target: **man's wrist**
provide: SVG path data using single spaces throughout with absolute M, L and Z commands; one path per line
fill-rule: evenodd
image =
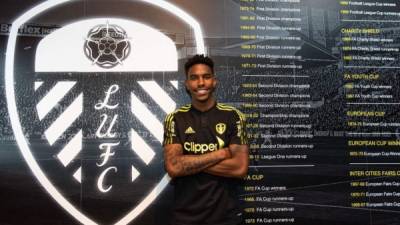
M 229 148 L 225 148 L 218 150 L 220 151 L 224 154 L 221 155 L 223 155 L 223 159 L 228 159 L 232 157 L 232 156 L 231 152 Z

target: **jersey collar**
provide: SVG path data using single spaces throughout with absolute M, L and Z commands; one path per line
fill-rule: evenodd
M 216 110 L 216 107 L 218 103 L 215 101 L 214 105 L 209 109 L 205 111 L 201 111 L 195 108 L 193 104 L 190 105 L 191 108 L 190 109 L 195 112 L 200 114 L 205 113 L 207 113 L 213 111 L 215 108 Z

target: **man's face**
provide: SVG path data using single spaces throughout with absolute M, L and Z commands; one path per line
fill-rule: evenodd
M 209 100 L 212 96 L 212 94 L 216 86 L 217 82 L 212 71 L 210 67 L 204 64 L 194 64 L 188 71 L 187 78 L 185 84 L 187 89 L 190 93 L 193 101 L 205 102 Z

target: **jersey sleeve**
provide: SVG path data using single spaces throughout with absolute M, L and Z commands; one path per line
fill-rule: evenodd
M 180 140 L 177 129 L 175 115 L 176 114 L 172 113 L 168 115 L 167 116 L 164 121 L 164 137 L 163 144 L 164 146 L 170 144 L 182 143 L 180 141 Z
M 232 133 L 231 131 L 230 144 L 236 144 L 243 145 L 248 144 L 247 134 L 246 129 L 246 120 L 244 114 L 237 110 L 235 110 L 233 114 L 233 118 L 231 124 L 233 131 Z

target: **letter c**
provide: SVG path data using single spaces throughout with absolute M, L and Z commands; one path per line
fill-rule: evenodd
M 191 150 L 190 147 L 190 143 L 186 142 L 184 144 L 185 151 L 186 150 L 190 151 Z M 189 145 L 189 146 L 188 147 L 188 145 Z
M 103 185 L 103 181 L 105 176 L 108 172 L 108 171 L 112 169 L 116 172 L 117 172 L 117 168 L 115 167 L 110 167 L 106 169 L 100 174 L 100 175 L 98 179 L 97 186 L 100 191 L 104 193 L 110 191 L 112 187 L 112 185 L 109 186 L 105 189 Z

